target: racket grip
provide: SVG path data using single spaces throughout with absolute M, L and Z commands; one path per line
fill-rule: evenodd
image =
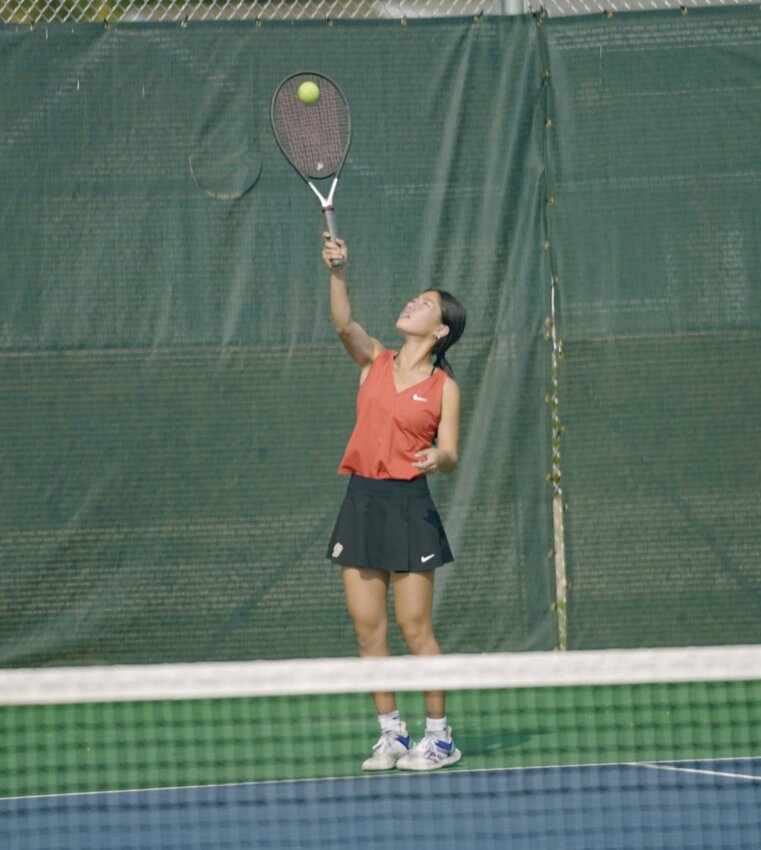
M 331 241 L 335 243 L 337 240 L 337 230 L 334 206 L 328 206 L 323 208 L 326 219 L 326 223 Z M 331 266 L 335 268 L 339 268 L 345 265 L 345 258 L 331 260 Z

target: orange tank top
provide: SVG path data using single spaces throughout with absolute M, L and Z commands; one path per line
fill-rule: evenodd
M 431 447 L 436 436 L 440 419 L 442 394 L 447 375 L 443 370 L 437 368 L 431 376 L 400 392 L 396 390 L 393 377 L 394 351 L 386 349 L 376 357 L 358 391 L 356 406 L 356 423 L 339 469 L 340 474 L 357 474 L 367 478 L 408 480 L 423 475 L 413 464 L 416 452 Z

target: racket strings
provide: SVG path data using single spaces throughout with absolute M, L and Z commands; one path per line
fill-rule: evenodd
M 316 103 L 308 105 L 303 103 L 298 96 L 298 89 L 302 82 L 311 78 L 299 76 L 289 79 L 276 95 L 273 113 L 273 126 L 284 153 L 299 171 L 312 178 L 328 177 L 338 170 L 344 157 L 350 134 L 350 127 L 348 106 L 339 90 L 326 79 L 319 79 L 320 97 Z

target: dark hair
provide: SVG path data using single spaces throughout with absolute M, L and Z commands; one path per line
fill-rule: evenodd
M 433 347 L 431 353 L 436 357 L 434 365 L 444 370 L 448 376 L 454 377 L 452 369 L 445 355 L 446 351 L 455 344 L 462 334 L 466 325 L 466 314 L 465 310 L 458 300 L 447 291 L 436 289 L 431 289 L 427 291 L 437 292 L 440 299 L 442 323 L 449 328 L 449 333 L 439 339 Z

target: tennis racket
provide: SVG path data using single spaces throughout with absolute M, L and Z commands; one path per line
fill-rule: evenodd
M 348 103 L 344 94 L 335 82 L 320 74 L 309 72 L 301 72 L 289 76 L 280 83 L 272 97 L 270 115 L 274 135 L 281 152 L 318 198 L 326 218 L 327 229 L 333 242 L 338 238 L 333 200 L 338 180 L 351 142 L 351 117 Z M 318 87 L 319 95 L 312 103 L 304 103 L 298 94 L 303 83 L 312 83 Z M 333 177 L 327 197 L 323 196 L 313 182 Z M 344 265 L 345 258 L 330 261 L 335 268 Z

